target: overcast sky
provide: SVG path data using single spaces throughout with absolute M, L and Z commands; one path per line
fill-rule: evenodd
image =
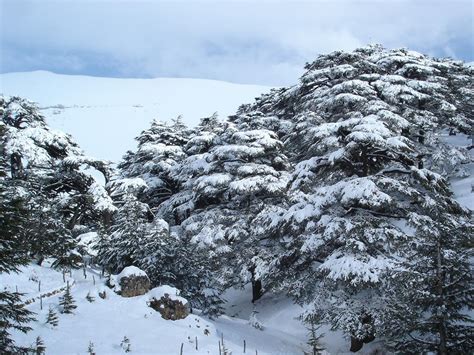
M 243 83 L 282 85 L 294 83 L 302 71 L 302 66 L 319 54 L 341 49 L 348 50 L 370 43 L 380 43 L 387 47 L 406 47 L 436 56 L 448 56 L 468 61 L 474 61 L 473 0 L 439 0 L 301 1 L 267 1 L 263 0 L 241 1 L 219 0 L 184 1 L 56 0 L 1 0 L 1 72 L 44 70 L 62 73 L 117 77 L 187 77 L 215 79 Z

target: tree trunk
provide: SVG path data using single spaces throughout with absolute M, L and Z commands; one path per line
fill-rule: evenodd
M 24 173 L 22 161 L 20 154 L 16 153 L 13 153 L 10 158 L 11 162 L 11 174 L 12 178 L 17 179 L 23 179 L 24 177 Z
M 437 250 L 437 278 L 438 284 L 437 286 L 438 290 L 439 304 L 440 308 L 443 308 L 445 302 L 444 297 L 444 292 L 443 287 L 445 283 L 445 274 L 443 270 L 443 260 L 441 248 L 441 244 L 440 237 L 438 237 Z M 440 340 L 438 351 L 438 355 L 448 355 L 447 344 L 446 316 L 443 313 L 439 321 L 438 328 Z
M 256 301 L 261 298 L 262 294 L 262 284 L 261 280 L 257 279 L 258 280 L 252 280 L 252 303 Z
M 252 293 L 252 303 L 256 301 L 261 298 L 262 294 L 262 283 L 260 279 L 256 279 L 255 274 L 255 266 L 252 266 L 249 270 L 251 273 Z
M 350 351 L 352 352 L 356 352 L 362 349 L 364 343 L 363 342 L 363 341 L 353 336 L 351 336 L 351 344 Z

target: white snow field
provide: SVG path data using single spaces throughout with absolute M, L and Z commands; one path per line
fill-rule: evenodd
M 283 354 L 301 354 L 308 349 L 306 343 L 307 331 L 297 317 L 303 309 L 285 297 L 266 294 L 254 306 L 250 301 L 251 291 L 249 286 L 242 290 L 229 290 L 226 294 L 226 314 L 213 321 L 193 313 L 181 321 L 163 320 L 160 314 L 146 305 L 151 296 L 157 294 L 160 290 L 154 289 L 142 296 L 125 298 L 118 295 L 105 285 L 106 278 L 101 278 L 99 270 L 86 268 L 86 278 L 82 269 L 74 270 L 63 279 L 63 274 L 49 267 L 32 264 L 21 268 L 20 274 L 0 274 L 0 286 L 9 290 L 25 293 L 24 300 L 35 300 L 27 306 L 36 313 L 36 321 L 29 324 L 34 329 L 27 333 L 11 332 L 18 345 L 34 345 L 36 337 L 40 336 L 44 341 L 47 355 L 86 354 L 89 342 L 93 342 L 96 355 L 125 353 L 120 344 L 124 336 L 130 339 L 132 354 L 179 354 L 182 343 L 184 355 L 219 354 L 219 341 L 223 336 L 225 347 L 233 354 L 244 354 L 244 339 L 246 343 L 246 354 L 274 355 Z M 327 354 L 349 354 L 349 342 L 339 333 L 330 332 L 327 328 L 322 328 Z M 59 299 L 64 293 L 67 281 L 71 286 L 71 291 L 77 307 L 72 314 L 60 314 Z M 58 326 L 54 327 L 45 323 L 49 309 L 55 310 L 59 319 Z M 253 310 L 257 311 L 257 317 L 265 329 L 259 330 L 249 325 L 249 317 Z M 365 346 L 359 354 L 368 354 L 380 345 L 374 342 Z M 93 303 L 85 299 L 88 293 L 95 298 Z M 99 298 L 99 292 L 106 291 L 106 299 Z M 43 295 L 41 310 L 39 296 Z M 37 290 L 41 280 L 41 291 Z M 196 350 L 196 337 L 199 346 Z
M 224 316 L 214 321 L 192 314 L 182 320 L 174 321 L 162 319 L 160 314 L 147 306 L 147 301 L 157 290 L 153 289 L 146 295 L 128 298 L 120 297 L 105 285 L 105 278 L 100 279 L 100 271 L 87 269 L 85 279 L 83 270 L 73 270 L 71 276 L 67 275 L 66 280 L 71 286 L 72 294 L 77 306 L 73 314 L 59 314 L 59 297 L 63 295 L 64 291 L 43 298 L 41 311 L 39 296 L 64 288 L 66 284 L 61 273 L 48 267 L 31 264 L 22 268 L 20 274 L 0 274 L 0 284 L 8 289 L 25 293 L 24 300 L 37 299 L 27 307 L 36 313 L 36 322 L 31 323 L 33 330 L 26 334 L 15 332 L 14 337 L 18 344 L 32 345 L 38 335 L 44 340 L 47 354 L 86 354 L 89 342 L 93 343 L 97 354 L 119 354 L 124 352 L 120 345 L 124 336 L 130 339 L 132 354 L 178 354 L 183 343 L 183 354 L 219 354 L 219 341 L 223 336 L 225 347 L 235 354 L 243 354 L 243 341 L 246 340 L 246 353 L 255 354 L 256 349 L 259 354 L 302 354 L 305 341 L 304 329 L 293 317 L 299 309 L 287 301 L 269 298 L 260 309 L 265 328 L 262 332 L 247 324 L 249 320 Z M 237 300 L 243 304 L 233 302 L 227 305 L 245 315 L 250 303 L 248 299 L 249 292 L 245 292 L 247 299 L 243 300 L 242 292 L 233 292 Z M 48 311 L 51 306 L 59 316 L 59 325 L 55 327 L 45 323 Z M 106 290 L 106 299 L 101 299 L 97 293 Z M 91 303 L 85 299 L 88 293 L 96 299 Z M 38 291 L 38 281 L 41 281 L 41 292 Z M 197 351 L 195 342 L 196 338 L 198 342 Z M 275 313 L 274 305 L 279 307 Z
M 253 102 L 254 98 L 265 92 L 269 91 L 271 87 L 252 85 L 244 85 L 212 80 L 171 78 L 143 79 L 127 79 L 66 75 L 62 75 L 44 71 L 0 74 L 0 93 L 11 96 L 17 95 L 38 103 L 49 125 L 72 135 L 87 155 L 117 162 L 127 150 L 135 148 L 134 138 L 144 129 L 148 128 L 153 119 L 168 121 L 182 114 L 185 123 L 191 126 L 196 125 L 201 117 L 209 116 L 217 111 L 221 120 L 234 113 L 241 104 Z

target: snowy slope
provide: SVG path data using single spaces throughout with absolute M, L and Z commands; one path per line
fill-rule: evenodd
M 135 144 L 133 139 L 142 130 L 148 127 L 152 119 L 168 120 L 181 114 L 188 125 L 195 125 L 201 117 L 207 116 L 217 111 L 220 117 L 224 118 L 235 112 L 239 105 L 250 102 L 262 93 L 268 91 L 269 87 L 250 85 L 243 85 L 211 80 L 163 78 L 153 79 L 123 79 L 65 75 L 61 75 L 43 71 L 10 73 L 0 75 L 0 93 L 25 97 L 38 103 L 51 126 L 71 134 L 88 155 L 117 162 L 126 150 L 134 148 Z
M 12 332 L 17 344 L 26 346 L 33 345 L 37 336 L 42 338 L 46 346 L 46 354 L 85 354 L 89 343 L 93 343 L 96 354 L 124 354 L 120 344 L 124 336 L 130 339 L 132 352 L 136 354 L 178 354 L 183 343 L 183 354 L 219 354 L 219 340 L 224 339 L 225 347 L 234 354 L 243 354 L 244 339 L 246 344 L 246 354 L 279 355 L 301 354 L 306 350 L 307 330 L 297 318 L 303 309 L 284 296 L 267 294 L 255 304 L 250 303 L 251 290 L 248 286 L 242 290 L 229 290 L 226 294 L 226 314 L 215 320 L 211 320 L 192 313 L 183 320 L 174 321 L 161 319 L 161 315 L 146 305 L 152 291 L 147 295 L 128 298 L 122 298 L 105 285 L 105 278 L 101 278 L 99 270 L 87 268 L 85 278 L 82 270 L 73 270 L 71 275 L 67 274 L 63 280 L 63 274 L 46 266 L 31 264 L 22 268 L 19 274 L 0 274 L 0 285 L 11 291 L 17 290 L 25 294 L 23 299 L 28 300 L 28 308 L 36 313 L 36 321 L 29 324 L 33 329 L 29 333 Z M 326 354 L 349 354 L 349 342 L 339 333 L 335 333 L 326 328 L 322 328 L 325 334 L 323 342 L 327 350 Z M 59 314 L 59 299 L 64 293 L 67 281 L 71 286 L 71 291 L 77 307 L 72 314 Z M 50 306 L 58 313 L 59 323 L 56 328 L 45 323 Z M 254 329 L 248 322 L 252 310 L 256 310 L 258 319 L 263 325 L 263 330 Z M 375 342 L 364 347 L 360 354 L 369 354 L 380 346 Z M 91 303 L 85 299 L 89 293 L 96 299 Z M 99 298 L 98 293 L 106 291 L 106 299 Z M 43 295 L 41 310 L 39 295 Z M 37 290 L 41 280 L 41 291 Z M 198 349 L 196 350 L 196 337 L 198 341 Z
M 178 354 L 183 343 L 183 354 L 219 354 L 219 341 L 223 336 L 225 346 L 235 354 L 243 354 L 243 341 L 246 340 L 246 352 L 252 354 L 257 350 L 259 354 L 301 354 L 304 346 L 304 334 L 300 334 L 301 326 L 290 329 L 276 329 L 277 322 L 269 322 L 269 327 L 263 331 L 251 327 L 246 319 L 234 318 L 223 316 L 216 321 L 212 321 L 193 314 L 182 320 L 174 321 L 161 319 L 160 314 L 147 306 L 148 295 L 126 298 L 117 295 L 105 285 L 105 279 L 101 279 L 99 271 L 88 269 L 85 278 L 82 270 L 73 270 L 72 275 L 65 278 L 71 285 L 72 294 L 77 306 L 73 314 L 60 314 L 58 310 L 59 297 L 63 295 L 65 284 L 62 274 L 47 267 L 32 264 L 21 269 L 21 274 L 0 274 L 0 283 L 3 287 L 25 293 L 24 299 L 37 299 L 27 307 L 35 312 L 37 321 L 31 323 L 33 330 L 26 334 L 15 332 L 14 336 L 16 343 L 24 345 L 33 345 L 37 335 L 44 340 L 47 354 L 85 354 L 90 341 L 93 342 L 97 354 L 118 354 L 125 353 L 119 345 L 124 336 L 130 339 L 132 352 L 136 354 Z M 59 323 L 57 327 L 45 324 L 49 306 L 58 312 Z M 53 291 L 60 291 L 50 296 L 43 297 L 43 310 L 40 309 L 39 294 L 47 294 Z M 91 303 L 86 300 L 87 293 L 95 297 L 95 301 Z M 99 298 L 98 293 L 105 290 L 107 295 L 105 299 Z M 290 316 L 290 310 L 297 306 L 290 305 L 285 301 L 290 308 L 285 317 Z M 290 317 L 289 324 L 298 325 Z M 38 281 L 41 281 L 41 292 L 38 291 Z M 196 337 L 198 341 L 197 351 L 195 341 Z M 210 331 L 206 336 L 204 329 Z M 293 332 L 299 333 L 296 337 Z

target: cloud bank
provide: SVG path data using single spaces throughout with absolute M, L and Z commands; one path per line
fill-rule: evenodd
M 1 0 L 1 54 L 0 71 L 5 72 L 35 70 L 48 70 L 60 73 L 121 77 L 189 77 L 225 80 L 234 82 L 273 85 L 284 85 L 293 83 L 300 73 L 305 62 L 310 61 L 318 54 L 341 49 L 350 50 L 369 43 L 380 43 L 387 47 L 406 47 L 437 56 L 449 56 L 467 61 L 473 61 L 473 1 L 421 1 L 250 1 L 167 1 L 45 0 L 41 1 Z

